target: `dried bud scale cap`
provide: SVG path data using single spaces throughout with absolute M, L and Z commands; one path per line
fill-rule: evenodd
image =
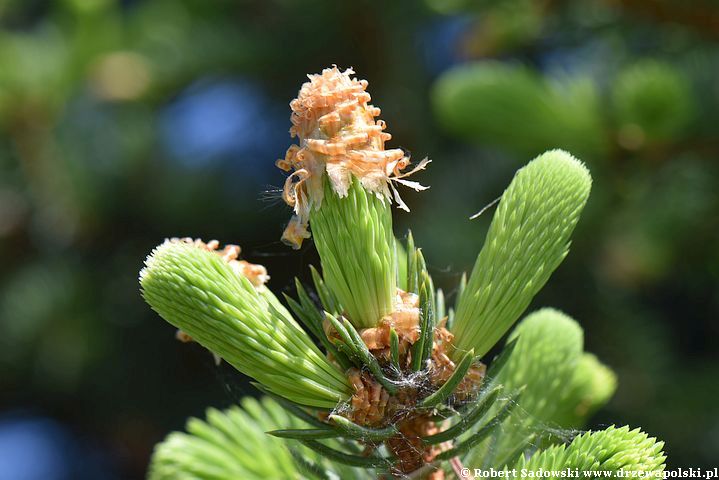
M 352 181 L 352 176 L 356 177 L 365 189 L 388 201 L 394 200 L 401 208 L 408 210 L 395 188 L 394 181 L 418 190 L 427 188 L 404 178 L 425 167 L 430 161 L 425 159 L 409 172 L 401 173 L 411 162 L 402 149 L 385 150 L 384 143 L 392 138 L 385 130 L 385 121 L 375 119 L 380 113 L 380 109 L 369 104 L 370 95 L 365 91 L 369 82 L 350 77 L 354 72 L 351 68 L 342 72 L 335 66 L 324 70 L 320 74 L 308 76 L 309 80 L 301 88 L 297 98 L 291 102 L 291 136 L 299 138 L 300 145 L 292 145 L 287 151 L 285 158 L 276 162 L 278 167 L 291 173 L 284 186 L 283 199 L 294 208 L 295 214 L 283 234 L 283 241 L 296 248 L 300 247 L 304 239 L 309 237 L 307 230 L 311 210 L 320 207 L 324 198 L 323 179 L 326 174 L 334 192 L 341 198 L 347 197 Z

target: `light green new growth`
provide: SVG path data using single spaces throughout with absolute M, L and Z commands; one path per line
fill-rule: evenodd
M 452 326 L 455 342 L 454 360 L 460 359 L 462 353 L 474 348 L 476 354 L 483 356 L 504 334 L 518 318 L 568 253 L 569 240 L 590 192 L 591 178 L 586 167 L 569 153 L 559 150 L 553 150 L 540 155 L 517 173 L 502 197 L 466 288 L 459 301 Z
M 575 438 L 569 445 L 554 446 L 535 454 L 527 461 L 522 455 L 515 466 L 519 470 L 524 469 L 536 471 L 540 469 L 558 471 L 565 469 L 577 469 L 581 472 L 588 471 L 598 472 L 605 471 L 616 473 L 621 470 L 628 472 L 643 472 L 646 478 L 654 478 L 664 470 L 663 442 L 658 442 L 639 429 L 631 430 L 626 426 L 617 429 L 613 426 L 601 431 L 588 432 Z
M 300 478 L 316 476 L 329 469 L 342 478 L 354 478 L 358 473 L 353 469 L 339 465 L 331 466 L 316 453 L 296 442 L 291 443 L 264 433 L 277 428 L 296 427 L 306 427 L 305 423 L 288 414 L 272 400 L 265 398 L 260 401 L 247 397 L 241 401 L 242 408 L 234 407 L 224 411 L 208 408 L 206 421 L 194 418 L 187 422 L 187 433 L 173 432 L 155 448 L 148 474 L 148 480 L 246 479 L 251 478 Z
M 408 266 L 407 258 L 407 252 L 403 243 L 399 239 L 395 238 L 395 253 L 397 261 L 397 286 L 404 291 L 407 291 L 407 287 L 408 274 L 407 270 Z
M 599 361 L 596 356 L 590 353 L 584 353 L 577 364 L 571 383 L 563 389 L 553 421 L 565 428 L 582 428 L 587 418 L 604 405 L 613 395 L 617 386 L 617 379 L 613 371 Z
M 392 220 L 389 201 L 365 190 L 354 176 L 347 197 L 340 198 L 325 179 L 324 197 L 320 208 L 311 210 L 310 223 L 315 244 L 320 256 L 325 281 L 344 308 L 348 319 L 358 328 L 374 327 L 386 315 L 393 311 L 397 285 L 397 265 L 394 235 L 392 229 Z
M 515 409 L 505 422 L 499 436 L 491 441 L 495 446 L 491 452 L 477 451 L 469 463 L 477 462 L 491 453 L 493 460 L 499 462 L 511 460 L 507 456 L 532 435 L 534 436 L 548 424 L 552 424 L 557 427 L 565 427 L 554 422 L 559 407 L 557 399 L 562 397 L 568 385 L 572 382 L 583 348 L 583 331 L 575 321 L 557 310 L 546 308 L 533 313 L 520 322 L 510 336 L 507 342 L 517 341 L 508 359 L 497 376 L 492 380 L 493 384 L 502 385 L 509 392 L 524 388 L 522 395 L 520 409 Z
M 256 379 L 272 391 L 300 404 L 331 409 L 349 397 L 350 389 L 346 377 L 327 360 L 273 294 L 263 286 L 256 289 L 248 279 L 236 272 L 217 254 L 180 241 L 167 241 L 153 251 L 139 277 L 144 298 L 165 320 L 179 328 L 212 352 L 218 355 L 243 373 Z
M 207 421 L 191 418 L 187 424 L 187 433 L 174 432 L 156 447 L 149 472 L 149 480 L 176 480 L 202 478 L 253 478 L 281 476 L 291 479 L 298 473 L 285 443 L 263 433 L 278 423 L 286 424 L 292 423 L 292 419 L 274 404 L 264 403 L 280 416 L 276 421 L 272 421 L 267 412 L 261 411 L 261 407 L 257 401 L 248 397 L 242 400 L 244 411 L 236 406 L 223 412 L 213 409 L 207 410 Z
M 550 308 L 545 308 L 529 315 L 519 323 L 508 339 L 508 343 L 517 338 L 517 343 L 507 362 L 495 381 L 510 390 L 525 387 L 522 399 L 522 407 L 531 422 L 545 422 L 553 420 L 558 407 L 556 399 L 560 398 L 574 377 L 583 349 L 583 331 L 577 322 L 561 312 Z

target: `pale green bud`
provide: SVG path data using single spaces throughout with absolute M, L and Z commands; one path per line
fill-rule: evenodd
M 209 350 L 218 355 L 243 373 L 256 379 L 271 391 L 301 404 L 324 408 L 332 408 L 349 397 L 350 388 L 344 375 L 327 360 L 273 294 L 262 285 L 254 285 L 216 253 L 181 241 L 167 241 L 153 251 L 140 275 L 140 281 L 144 297 L 151 307 L 170 323 L 180 329 Z
M 651 474 L 658 475 L 661 479 L 661 473 L 665 467 L 664 462 L 666 458 L 662 451 L 664 444 L 638 429 L 631 430 L 626 426 L 619 428 L 613 426 L 601 431 L 587 432 L 577 437 L 568 445 L 554 446 L 535 454 L 528 460 L 521 456 L 515 468 L 519 470 L 524 469 L 536 471 L 540 469 L 552 471 L 560 471 L 564 469 L 576 469 L 580 471 L 606 471 L 615 473 L 621 470 L 627 472 L 642 472 L 649 479 Z
M 397 260 L 390 205 L 387 200 L 365 190 L 357 179 L 353 179 L 346 197 L 340 198 L 330 187 L 329 182 L 325 182 L 325 192 L 322 205 L 310 213 L 310 221 L 314 239 L 320 257 L 324 279 L 345 310 L 347 318 L 358 328 L 374 327 L 386 315 L 392 312 L 397 294 Z
M 208 409 L 205 421 L 193 417 L 188 421 L 186 427 L 187 432 L 172 432 L 155 448 L 148 472 L 148 480 L 191 480 L 205 479 L 224 480 L 281 478 L 286 479 L 305 478 L 312 475 L 306 469 L 314 470 L 314 474 L 333 475 L 337 478 L 352 478 L 355 474 L 355 469 L 339 465 L 331 465 L 315 452 L 297 442 L 291 442 L 268 435 L 267 431 L 279 428 L 300 428 L 308 425 L 289 414 L 276 403 L 268 398 L 257 400 L 246 396 L 241 403 L 241 407 L 235 406 L 223 411 Z
M 455 360 L 472 348 L 481 357 L 501 338 L 527 307 L 534 296 L 543 286 L 568 253 L 569 240 L 590 192 L 591 178 L 585 166 L 571 155 L 561 150 L 553 150 L 540 155 L 517 173 L 502 197 L 486 237 L 485 243 L 477 259 L 468 283 L 460 299 L 451 329 L 455 336 Z

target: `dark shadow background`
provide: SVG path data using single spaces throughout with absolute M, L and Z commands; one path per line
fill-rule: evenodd
M 532 306 L 554 305 L 578 319 L 585 329 L 587 347 L 618 372 L 620 387 L 612 402 L 596 416 L 593 426 L 630 423 L 666 440 L 669 466 L 715 466 L 719 453 L 719 286 L 719 115 L 719 6 L 713 2 L 654 0 L 360 1 L 114 0 L 0 0 L 0 479 L 141 479 L 154 444 L 209 406 L 226 407 L 248 388 L 245 380 L 224 366 L 217 369 L 207 351 L 174 341 L 174 329 L 160 320 L 141 300 L 136 277 L 146 254 L 167 236 L 194 236 L 242 245 L 244 258 L 268 266 L 274 291 L 289 291 L 295 274 L 307 279 L 309 263 L 318 263 L 311 242 L 295 253 L 277 241 L 290 214 L 277 193 L 285 178 L 273 164 L 290 144 L 288 104 L 307 75 L 330 65 L 351 66 L 364 79 L 394 138 L 390 144 L 434 160 L 428 171 L 417 176 L 431 190 L 402 193 L 413 213 L 395 212 L 398 236 L 411 227 L 438 283 L 450 294 L 479 251 L 491 212 L 470 223 L 468 217 L 501 194 L 516 169 L 548 147 L 574 147 L 594 173 L 594 192 L 575 236 L 571 254 Z M 452 67 L 492 60 L 512 69 L 524 65 L 537 83 L 582 77 L 592 85 L 594 126 L 571 139 L 552 115 L 531 116 L 543 103 L 560 105 L 570 126 L 582 108 L 563 104 L 572 93 L 559 88 L 538 101 L 502 107 L 502 99 L 522 98 L 522 85 L 503 81 L 478 93 L 476 101 L 437 106 L 438 84 Z M 667 90 L 639 87 L 616 93 L 622 72 L 647 58 L 663 63 L 680 85 Z M 665 118 L 671 127 L 650 129 Z

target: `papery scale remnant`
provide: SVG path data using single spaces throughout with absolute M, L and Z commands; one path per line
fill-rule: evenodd
M 394 200 L 400 208 L 408 210 L 393 183 L 400 183 L 420 191 L 426 188 L 418 183 L 404 178 L 419 170 L 424 169 L 430 160 L 424 159 L 410 172 L 402 172 L 411 162 L 402 149 L 385 150 L 384 143 L 392 138 L 385 130 L 385 121 L 375 119 L 380 113 L 380 109 L 369 104 L 371 96 L 365 91 L 369 82 L 350 77 L 354 72 L 351 68 L 342 72 L 336 67 L 323 70 L 321 74 L 308 76 L 310 81 L 303 84 L 297 98 L 291 102 L 291 136 L 299 138 L 300 145 L 293 145 L 288 149 L 284 159 L 277 160 L 276 165 L 284 171 L 291 172 L 284 186 L 283 197 L 287 204 L 294 208 L 295 214 L 284 231 L 282 240 L 294 248 L 299 248 L 305 238 L 309 237 L 308 227 L 310 210 L 321 206 L 324 194 L 322 183 L 325 173 L 338 197 L 347 197 L 353 175 L 358 178 L 365 189 L 390 202 Z

